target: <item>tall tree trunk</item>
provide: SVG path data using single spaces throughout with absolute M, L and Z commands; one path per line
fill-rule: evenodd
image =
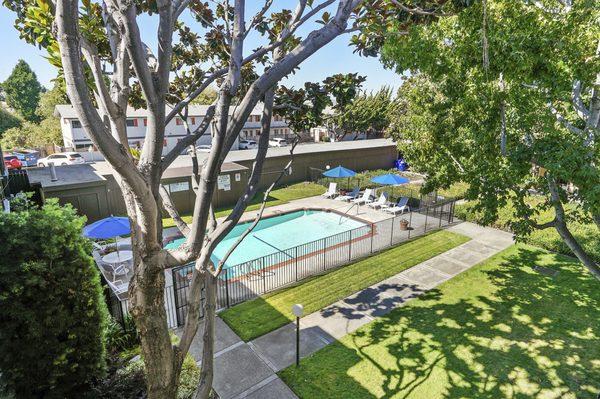
M 134 257 L 134 275 L 130 282 L 129 292 L 131 305 L 130 310 L 141 338 L 141 352 L 144 362 L 147 381 L 147 394 L 149 399 L 157 399 L 176 398 L 181 363 L 176 361 L 168 327 L 167 316 L 164 300 L 165 277 L 163 268 L 157 255 L 160 250 L 161 233 L 154 228 L 147 226 L 156 224 L 157 215 L 153 212 L 146 209 L 138 203 L 126 184 L 122 182 L 123 192 L 129 217 L 132 221 L 132 249 Z M 148 233 L 153 231 L 157 232 L 151 236 Z M 144 215 L 139 214 L 146 210 Z
M 555 210 L 555 229 L 563 240 L 575 255 L 588 269 L 596 278 L 600 280 L 600 268 L 591 256 L 585 252 L 585 251 L 569 230 L 566 221 L 564 209 L 560 197 L 559 189 L 553 176 L 549 173 L 547 173 L 547 180 L 552 203 Z
M 217 281 L 217 277 L 213 276 L 210 272 L 205 271 L 204 282 L 205 289 L 204 312 L 203 346 L 202 355 L 202 359 L 201 372 L 199 384 L 195 394 L 194 399 L 207 399 L 211 396 L 214 373 L 214 342 L 215 330 Z

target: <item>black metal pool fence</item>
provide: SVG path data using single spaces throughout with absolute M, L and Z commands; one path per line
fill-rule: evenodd
M 453 223 L 454 217 L 455 199 L 448 199 L 425 205 L 416 210 L 330 236 L 276 252 L 253 260 L 224 269 L 219 277 L 217 291 L 217 308 L 227 308 L 240 303 L 311 277 L 348 264 L 355 260 L 360 259 L 431 231 L 439 229 Z M 175 328 L 184 324 L 187 311 L 187 292 L 193 269 L 193 263 L 171 269 L 173 283 L 165 288 L 165 304 L 167 311 L 169 327 Z M 128 311 L 128 300 L 120 301 L 114 296 L 110 299 L 109 307 L 114 317 L 121 320 Z

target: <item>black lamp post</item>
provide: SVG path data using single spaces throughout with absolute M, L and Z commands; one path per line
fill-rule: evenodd
M 296 317 L 296 366 L 299 366 L 300 358 L 300 318 L 302 317 L 303 313 L 303 305 L 300 304 L 296 304 L 292 306 L 292 311 L 293 313 Z

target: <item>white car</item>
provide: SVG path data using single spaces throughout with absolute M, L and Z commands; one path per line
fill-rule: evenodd
M 282 138 L 273 138 L 269 139 L 269 146 L 274 147 L 284 147 L 288 145 L 286 139 Z
M 58 153 L 52 154 L 47 157 L 38 159 L 37 164 L 38 167 L 46 167 L 52 164 L 56 166 L 80 164 L 84 164 L 85 160 L 79 153 L 75 152 L 66 152 L 64 153 Z
M 212 148 L 211 145 L 199 145 L 197 146 L 196 147 L 196 151 L 199 152 L 210 153 Z M 191 151 L 189 148 L 187 151 L 188 156 L 189 155 L 191 155 Z
M 252 140 L 243 139 L 239 141 L 239 148 L 240 150 L 247 149 L 256 149 L 258 146 L 257 142 L 253 140 Z

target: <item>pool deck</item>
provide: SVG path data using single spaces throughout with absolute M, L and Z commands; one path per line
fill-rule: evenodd
M 469 236 L 470 241 L 426 261 L 372 286 L 364 289 L 321 310 L 303 317 L 300 321 L 301 337 L 301 358 L 305 357 L 348 334 L 416 298 L 420 295 L 494 255 L 513 244 L 512 234 L 464 222 L 447 228 L 451 231 Z M 295 325 L 291 323 L 248 342 L 243 341 L 217 316 L 215 339 L 215 388 L 221 399 L 239 399 L 243 398 L 262 399 L 275 398 L 279 399 L 298 398 L 278 376 L 277 372 L 293 364 L 295 357 Z M 194 340 L 189 353 L 201 364 L 202 342 L 200 331 Z

